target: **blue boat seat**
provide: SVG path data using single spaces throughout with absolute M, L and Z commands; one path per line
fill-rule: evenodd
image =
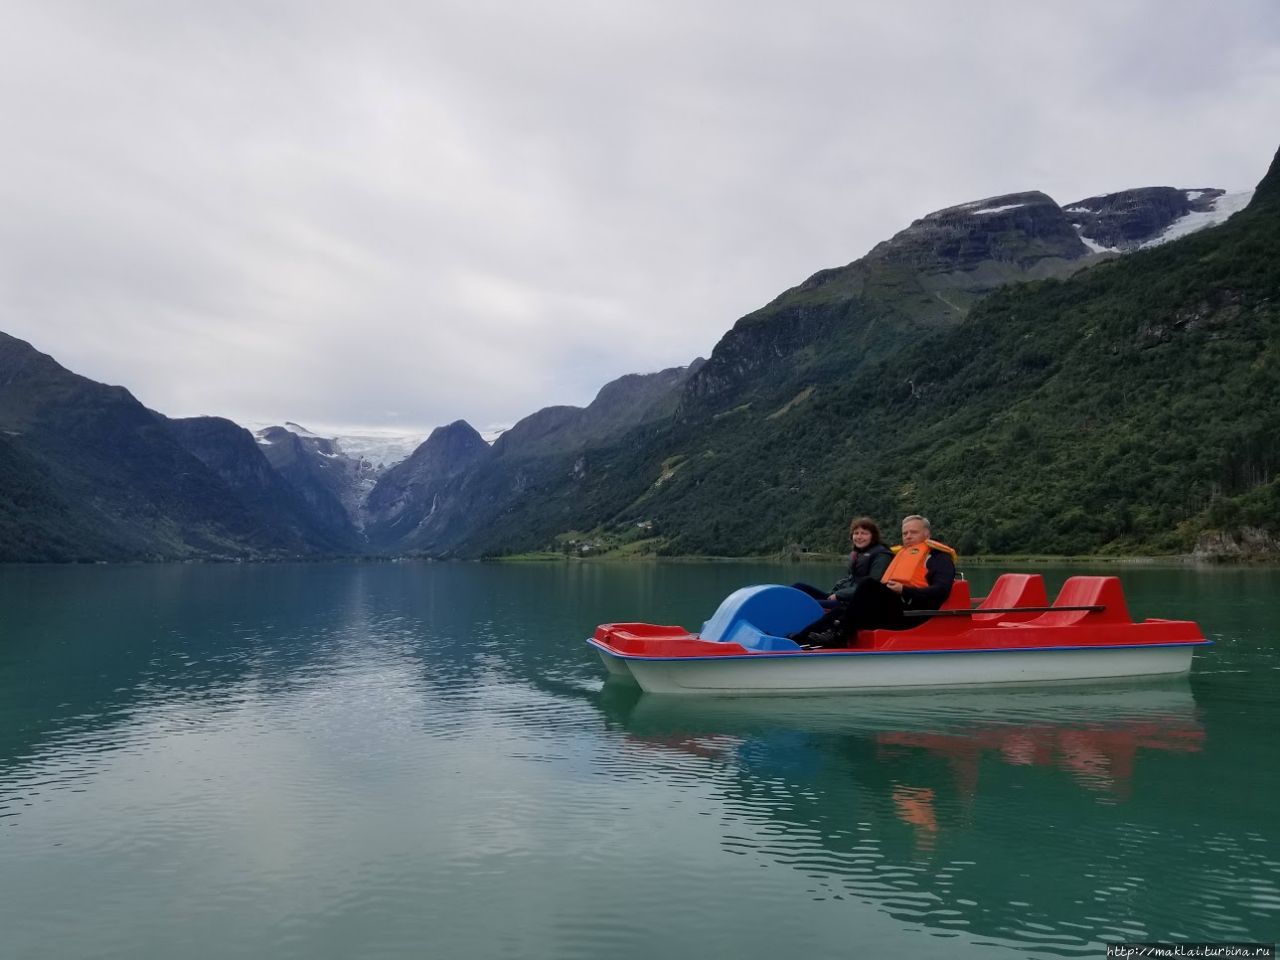
M 756 585 L 737 590 L 725 599 L 712 617 L 704 624 L 700 635 L 703 640 L 736 643 L 749 650 L 762 651 L 794 651 L 801 648 L 787 637 L 822 617 L 825 611 L 817 601 L 801 591 L 783 585 Z

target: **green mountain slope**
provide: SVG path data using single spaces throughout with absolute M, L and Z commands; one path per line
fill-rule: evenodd
M 0 436 L 0 562 L 31 561 L 67 561 L 92 558 L 104 555 L 110 548 L 91 521 L 51 489 L 51 479 L 47 470 L 17 447 L 9 436 Z
M 563 530 L 592 530 L 619 537 L 645 523 L 671 553 L 745 554 L 780 549 L 789 544 L 836 549 L 848 515 L 867 511 L 888 521 L 914 510 L 930 514 L 939 533 L 969 552 L 1185 551 L 1215 538 L 1271 544 L 1280 528 L 1280 495 L 1274 478 L 1280 461 L 1280 355 L 1280 176 L 1274 163 L 1249 209 L 1226 224 L 1155 249 L 1099 264 L 1067 280 L 1043 280 L 1001 289 L 977 303 L 962 321 L 923 333 L 888 357 L 867 360 L 844 377 L 810 363 L 805 379 L 786 378 L 787 402 L 764 405 L 748 393 L 726 389 L 714 413 L 687 403 L 682 417 L 586 458 L 570 483 L 563 464 L 549 464 L 522 504 L 476 533 L 465 549 L 479 553 L 547 547 Z

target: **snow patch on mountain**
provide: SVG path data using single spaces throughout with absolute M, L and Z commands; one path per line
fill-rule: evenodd
M 1148 248 L 1160 245 L 1197 231 L 1220 224 L 1247 207 L 1253 195 L 1253 189 L 1231 193 L 1227 193 L 1215 199 L 1210 210 L 1191 212 L 1170 224 L 1162 233 L 1144 243 L 1141 248 Z M 1190 190 L 1186 192 L 1188 200 L 1193 201 L 1202 195 L 1204 191 Z
M 975 215 L 987 215 L 1006 211 L 1026 206 L 1026 203 L 1015 203 L 979 209 L 972 211 Z
M 364 428 L 357 432 L 335 432 L 332 438 L 340 450 L 349 457 L 366 460 L 379 471 L 385 470 L 407 459 L 426 439 L 426 434 L 416 432 L 408 433 L 390 428 Z
M 1083 235 L 1081 228 L 1078 224 L 1075 228 L 1081 240 L 1091 252 L 1098 253 L 1120 253 L 1119 248 L 1105 246 Z
M 365 460 L 378 474 L 405 460 L 427 437 L 422 432 L 378 427 L 336 428 L 317 427 L 315 431 L 290 420 L 281 424 L 254 421 L 244 424 L 254 435 L 259 445 L 268 446 L 272 443 L 262 434 L 271 427 L 278 426 L 302 438 L 331 441 L 339 454 L 354 460 Z M 339 455 L 321 450 L 321 455 L 331 458 Z

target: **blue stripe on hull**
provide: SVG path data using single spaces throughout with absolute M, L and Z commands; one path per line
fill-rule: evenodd
M 912 656 L 945 654 L 1022 653 L 1077 651 L 1100 651 L 1151 648 L 1161 649 L 1179 647 L 1212 645 L 1214 641 L 1208 640 L 1157 643 L 1027 647 L 983 648 L 955 648 L 932 650 L 851 650 L 807 651 L 803 653 L 757 653 L 678 657 L 657 657 L 620 653 L 598 642 L 593 638 L 587 638 L 589 644 L 622 660 L 697 662 L 712 662 L 740 660 L 786 659 L 833 657 L 842 658 L 879 656 Z

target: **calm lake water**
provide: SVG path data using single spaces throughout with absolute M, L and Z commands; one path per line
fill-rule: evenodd
M 1011 691 L 974 691 L 800 699 L 672 700 L 609 684 L 585 638 L 599 621 L 638 619 L 696 627 L 729 591 L 747 583 L 836 579 L 836 566 L 365 564 L 0 568 L 0 956 L 69 958 L 384 957 L 1101 957 L 1105 940 L 1275 940 L 1280 929 L 1280 649 L 1277 622 L 1280 570 L 1119 568 L 1135 615 L 1197 618 L 1218 644 L 1198 653 L 1189 681 Z M 968 571 L 978 596 L 998 572 L 977 566 Z M 1090 569 L 1046 569 L 1052 592 L 1065 576 Z

